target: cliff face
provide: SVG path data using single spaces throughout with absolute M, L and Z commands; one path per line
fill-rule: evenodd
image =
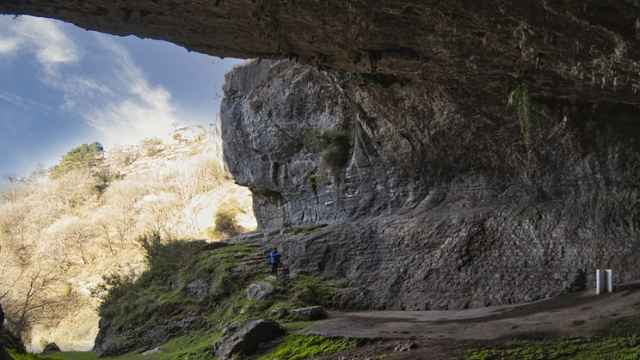
M 621 104 L 566 102 L 530 96 L 525 85 L 519 85 L 501 99 L 490 98 L 475 111 L 493 107 L 494 112 L 471 116 L 465 112 L 471 102 L 481 104 L 483 99 L 454 97 L 444 85 L 325 71 L 287 61 L 248 63 L 228 75 L 222 114 L 226 161 L 237 182 L 252 188 L 257 219 L 263 228 L 293 227 L 284 238 L 283 247 L 294 272 L 311 272 L 349 280 L 352 287 L 342 293 L 343 306 L 365 308 L 430 309 L 460 308 L 540 299 L 590 284 L 595 267 L 617 269 L 619 282 L 638 278 L 640 274 L 633 264 L 640 260 L 638 233 L 638 139 L 640 110 Z M 347 146 L 337 146 L 331 138 L 318 147 L 315 138 L 336 137 L 335 133 L 348 136 Z M 338 167 L 327 158 L 337 147 L 347 153 Z M 313 224 L 331 224 L 321 229 L 300 228 Z
M 601 100 L 614 98 L 618 101 L 638 104 L 640 41 L 639 4 L 633 0 L 607 1 L 595 0 L 533 1 L 475 0 L 388 0 L 372 2 L 366 0 L 286 1 L 258 0 L 214 0 L 183 2 L 167 0 L 116 0 L 107 2 L 96 0 L 7 0 L 0 2 L 0 13 L 51 17 L 71 22 L 88 29 L 123 35 L 132 34 L 171 41 L 196 51 L 219 56 L 276 58 L 289 57 L 308 63 L 353 72 L 380 73 L 441 83 L 452 82 L 472 91 L 501 92 L 506 80 L 524 77 L 531 80 L 532 91 L 557 97 Z
M 0 3 L 0 12 L 55 17 L 95 30 L 165 39 L 208 54 L 240 57 L 291 58 L 299 62 L 265 61 L 241 67 L 229 75 L 222 112 L 226 159 L 237 182 L 253 189 L 255 213 L 262 228 L 290 227 L 282 245 L 294 272 L 311 272 L 348 280 L 352 287 L 341 294 L 344 305 L 365 308 L 458 308 L 538 299 L 589 284 L 595 267 L 615 268 L 621 281 L 638 278 L 638 186 L 638 122 L 640 98 L 640 23 L 638 1 L 510 1 L 497 0 L 413 1 L 296 1 L 212 0 L 178 4 L 173 1 L 76 1 L 10 0 Z M 300 226 L 330 224 L 319 230 Z

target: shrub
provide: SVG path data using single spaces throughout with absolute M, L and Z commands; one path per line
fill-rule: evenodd
M 299 275 L 292 284 L 291 293 L 291 301 L 295 304 L 302 306 L 315 305 L 332 306 L 334 302 L 336 291 L 335 287 L 313 276 Z
M 162 140 L 158 138 L 148 138 L 143 141 L 143 150 L 146 156 L 154 156 L 160 153 L 164 150 L 164 145 Z
M 123 174 L 111 172 L 107 169 L 102 169 L 98 171 L 93 175 L 94 180 L 94 184 L 93 186 L 94 190 L 98 195 L 102 195 L 113 181 L 120 180 L 124 178 Z
M 233 237 L 241 234 L 243 231 L 242 225 L 241 227 L 236 220 L 236 215 L 238 215 L 238 210 L 234 208 L 228 207 L 221 207 L 216 216 L 214 223 L 214 229 L 210 234 L 217 238 L 224 238 Z
M 111 155 L 117 165 L 122 167 L 131 165 L 133 163 L 137 160 L 137 154 L 133 152 L 129 152 L 121 150 L 120 151 L 114 152 Z
M 220 208 L 216 214 L 214 222 L 214 227 L 209 229 L 207 232 L 209 237 L 213 239 L 222 239 L 236 236 L 242 233 L 245 230 L 237 223 L 236 218 L 240 211 L 236 206 L 225 205 L 220 207 Z
M 102 160 L 102 156 L 104 152 L 103 146 L 100 143 L 96 142 L 92 144 L 83 144 L 73 149 L 63 156 L 63 158 L 60 163 L 52 168 L 50 174 L 52 178 L 58 178 L 63 175 L 64 175 L 73 170 L 84 169 L 90 169 L 98 165 Z
M 304 144 L 309 150 L 316 153 L 320 153 L 322 161 L 331 170 L 335 172 L 343 168 L 348 163 L 351 146 L 350 136 L 348 131 L 337 129 L 333 129 L 322 131 L 313 129 L 306 132 L 304 136 Z

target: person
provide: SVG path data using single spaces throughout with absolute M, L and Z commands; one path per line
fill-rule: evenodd
M 268 262 L 271 266 L 271 272 L 273 275 L 277 275 L 278 268 L 280 264 L 280 260 L 281 256 L 277 249 L 273 248 L 269 253 L 268 258 Z
M 288 284 L 290 273 L 288 265 L 284 264 L 283 263 L 281 273 L 281 278 L 282 282 L 286 287 Z

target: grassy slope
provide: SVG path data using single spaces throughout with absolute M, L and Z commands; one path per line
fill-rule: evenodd
M 469 351 L 466 355 L 465 360 L 591 360 L 635 360 L 640 359 L 640 318 L 619 319 L 597 337 L 589 338 L 553 339 L 538 341 L 519 341 L 510 343 L 500 347 L 480 349 Z
M 244 245 L 231 245 L 218 248 L 210 244 L 199 242 L 175 242 L 167 245 L 156 244 L 149 252 L 149 269 L 135 282 L 123 282 L 109 294 L 100 310 L 101 316 L 110 320 L 113 326 L 133 335 L 121 338 L 129 352 L 111 359 L 124 360 L 213 359 L 212 346 L 220 337 L 221 329 L 229 323 L 255 318 L 267 318 L 279 308 L 291 309 L 296 307 L 321 304 L 330 306 L 337 286 L 309 276 L 300 276 L 286 285 L 269 278 L 261 248 Z M 301 359 L 313 354 L 324 354 L 344 350 L 355 346 L 355 341 L 296 335 L 288 335 L 282 345 L 273 350 L 277 355 L 265 355 L 264 359 Z M 144 333 L 170 319 L 177 320 L 194 315 L 202 320 L 196 327 L 176 334 L 174 338 L 159 346 L 160 351 L 144 356 L 140 352 L 155 346 L 144 340 Z M 263 301 L 248 300 L 244 292 L 248 285 L 259 280 L 271 282 L 276 287 L 276 293 L 271 299 Z M 206 297 L 199 299 L 188 296 L 187 285 L 197 280 L 205 280 L 211 289 Z M 46 356 L 50 359 L 77 360 L 96 360 L 96 354 L 81 352 L 65 352 Z M 304 328 L 308 324 L 285 318 L 279 320 L 290 332 Z M 37 360 L 43 358 L 32 355 L 24 355 L 16 360 Z

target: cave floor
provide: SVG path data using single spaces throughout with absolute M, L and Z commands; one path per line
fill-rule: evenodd
M 328 319 L 315 323 L 304 331 L 307 334 L 327 336 L 371 339 L 373 345 L 369 346 L 369 351 L 383 352 L 382 346 L 391 353 L 384 359 L 451 359 L 460 357 L 465 349 L 481 346 L 489 346 L 515 340 L 525 340 L 563 337 L 567 338 L 596 336 L 617 320 L 638 316 L 640 312 L 640 283 L 621 285 L 614 293 L 596 296 L 592 291 L 565 295 L 551 299 L 525 304 L 501 306 L 452 311 L 384 311 L 362 312 L 333 312 Z M 404 353 L 398 352 L 396 348 L 407 342 L 414 344 L 417 349 Z

